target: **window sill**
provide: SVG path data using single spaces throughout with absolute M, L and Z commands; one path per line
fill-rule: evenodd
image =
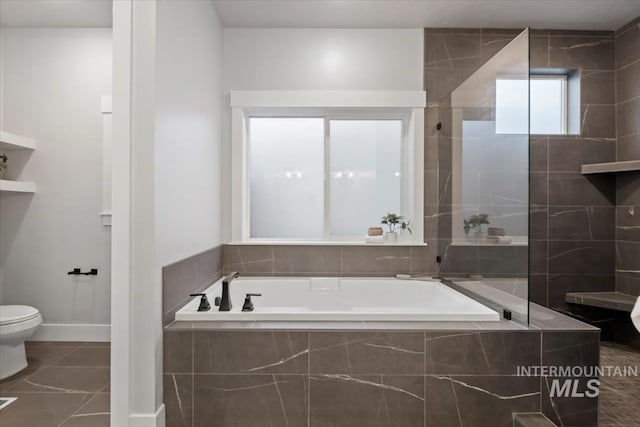
M 528 242 L 524 241 L 519 241 L 508 243 L 496 243 L 484 242 L 482 243 L 470 241 L 453 241 L 449 246 L 472 247 L 511 247 L 518 246 L 516 247 L 528 246 Z
M 317 241 L 302 241 L 290 240 L 286 241 L 282 240 L 248 240 L 250 241 L 231 242 L 226 244 L 230 245 L 265 246 L 376 246 L 381 247 L 379 246 L 423 247 L 428 246 L 429 245 L 425 242 L 400 241 L 395 243 L 369 243 L 362 241 L 342 241 L 338 240 L 334 241 L 327 240 Z

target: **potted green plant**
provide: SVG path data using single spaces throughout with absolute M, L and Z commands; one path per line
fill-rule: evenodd
M 8 157 L 4 153 L 0 155 L 0 178 L 1 180 L 4 176 L 4 172 L 7 170 L 8 166 Z
M 488 219 L 488 214 L 479 214 L 477 215 L 471 215 L 468 219 L 464 219 L 464 224 L 463 226 L 465 234 L 468 235 L 471 230 L 475 230 L 476 237 L 479 238 L 483 235 L 482 225 L 489 225 L 490 223 Z
M 394 213 L 388 213 L 382 217 L 381 224 L 386 225 L 389 231 L 385 233 L 385 241 L 389 243 L 393 243 L 397 242 L 398 238 L 398 232 L 395 230 L 407 230 L 411 235 L 410 221 L 405 221 L 403 217 Z

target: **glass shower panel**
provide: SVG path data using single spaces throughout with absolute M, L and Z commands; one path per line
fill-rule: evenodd
M 450 205 L 441 206 L 442 210 L 449 210 L 451 214 L 450 240 L 446 243 L 450 253 L 455 254 L 456 260 L 444 266 L 443 276 L 454 285 L 472 293 L 497 309 L 510 311 L 515 320 L 528 323 L 529 152 L 530 89 L 529 70 L 529 31 L 525 30 L 457 87 L 451 94 L 440 114 L 451 115 L 444 119 L 450 124 L 450 195 L 446 194 L 440 200 L 450 200 Z

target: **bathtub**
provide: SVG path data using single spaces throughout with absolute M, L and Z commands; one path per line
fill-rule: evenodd
M 238 277 L 230 285 L 230 295 L 233 306 L 229 312 L 220 312 L 214 304 L 215 297 L 221 295 L 222 279 L 212 285 L 206 292 L 212 306 L 211 311 L 197 312 L 200 298 L 196 297 L 179 310 L 175 317 L 175 321 L 500 321 L 499 313 L 436 280 L 425 280 L 385 278 L 289 277 Z M 251 312 L 241 311 L 246 293 L 259 293 L 263 295 L 252 298 L 255 309 Z

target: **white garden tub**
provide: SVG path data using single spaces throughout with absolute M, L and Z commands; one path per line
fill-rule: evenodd
M 179 321 L 500 321 L 499 314 L 480 303 L 435 280 L 402 280 L 394 278 L 364 278 L 264 277 L 239 277 L 232 281 L 229 287 L 233 306 L 231 311 L 221 312 L 214 304 L 215 297 L 221 295 L 222 279 L 206 290 L 212 308 L 205 312 L 197 312 L 200 298 L 196 297 L 177 312 L 175 319 Z M 243 312 L 242 307 L 246 293 L 262 293 L 260 297 L 253 297 L 254 312 Z

